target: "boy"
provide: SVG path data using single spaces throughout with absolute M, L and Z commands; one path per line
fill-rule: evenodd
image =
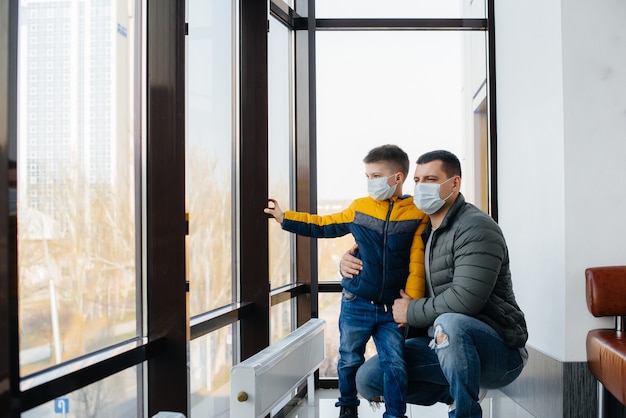
M 402 289 L 413 298 L 424 297 L 424 246 L 421 235 L 427 223 L 428 217 L 416 207 L 411 196 L 402 195 L 402 186 L 408 174 L 409 162 L 407 154 L 396 145 L 384 145 L 371 150 L 363 160 L 368 181 L 368 197 L 356 199 L 348 208 L 339 213 L 322 216 L 290 211 L 283 212 L 275 199 L 267 199 L 275 205 L 263 211 L 273 216 L 285 230 L 306 236 L 322 238 L 337 237 L 352 233 L 358 246 L 358 257 L 363 261 L 363 268 L 357 279 L 342 279 L 342 301 L 339 321 L 340 337 L 338 371 L 340 396 L 336 405 L 340 407 L 340 418 L 357 417 L 358 400 L 355 379 L 357 370 L 364 361 L 365 346 L 371 335 L 374 340 L 384 373 L 384 394 L 386 411 L 382 417 L 397 418 L 405 417 L 406 407 L 405 400 L 407 377 L 403 353 L 405 324 L 394 323 L 391 307 Z

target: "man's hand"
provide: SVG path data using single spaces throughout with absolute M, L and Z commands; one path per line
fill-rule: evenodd
M 268 202 L 273 204 L 272 208 L 268 203 L 268 207 L 264 209 L 264 212 L 269 215 L 273 217 L 278 223 L 282 223 L 282 222 L 284 218 L 284 213 L 275 199 L 268 198 Z
M 342 277 L 348 278 L 352 278 L 360 273 L 363 267 L 361 262 L 363 261 L 353 256 L 358 248 L 356 243 L 351 249 L 345 252 L 340 262 L 340 272 Z
M 404 327 L 408 325 L 407 316 L 408 307 L 411 300 L 412 300 L 410 296 L 405 293 L 404 290 L 400 290 L 400 298 L 394 300 L 392 311 L 394 319 L 399 325 L 399 327 Z

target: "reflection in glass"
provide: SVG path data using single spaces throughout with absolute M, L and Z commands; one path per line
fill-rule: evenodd
M 135 4 L 133 0 L 113 2 L 81 2 L 23 1 L 19 9 L 18 162 L 18 255 L 21 374 L 26 375 L 137 335 L 136 286 L 134 127 L 135 55 Z
M 270 17 L 270 31 L 268 35 L 269 133 L 268 189 L 269 197 L 277 200 L 283 210 L 295 210 L 291 205 L 290 176 L 291 171 L 290 164 L 292 149 L 291 73 L 292 46 L 291 33 L 287 28 L 274 17 Z M 276 288 L 292 282 L 291 265 L 291 246 L 292 238 L 290 233 L 283 231 L 278 223 L 270 218 L 269 223 L 269 258 L 271 288 Z
M 113 417 L 120 418 L 134 418 L 140 416 L 141 404 L 138 400 L 138 379 L 140 375 L 138 371 L 140 366 L 135 366 L 78 390 L 62 396 L 21 414 L 21 418 L 49 418 L 72 417 L 107 418 Z
M 189 31 L 187 42 L 186 167 L 186 179 L 187 211 L 189 215 L 188 256 L 188 275 L 190 283 L 190 315 L 196 315 L 233 302 L 232 281 L 232 222 L 233 214 L 232 199 L 233 87 L 232 48 L 232 2 L 225 0 L 214 1 L 190 0 L 187 4 Z
M 233 363 L 232 325 L 218 330 L 190 342 L 190 379 L 191 409 L 190 418 L 203 417 L 228 417 L 229 413 L 230 383 L 230 369 Z

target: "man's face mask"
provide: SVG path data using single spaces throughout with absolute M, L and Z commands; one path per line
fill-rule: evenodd
M 437 212 L 444 205 L 446 201 L 453 193 L 452 191 L 445 199 L 440 199 L 440 186 L 455 178 L 452 177 L 439 184 L 435 183 L 424 183 L 420 182 L 415 186 L 414 197 L 414 201 L 417 207 L 425 213 L 431 215 Z
M 381 177 L 368 180 L 368 192 L 369 196 L 376 200 L 386 200 L 393 196 L 396 190 L 397 184 L 393 184 L 393 186 L 389 186 L 387 181 L 390 177 L 394 177 L 396 174 L 386 177 Z

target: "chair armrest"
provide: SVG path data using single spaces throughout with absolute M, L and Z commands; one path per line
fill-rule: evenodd
M 626 266 L 606 266 L 589 268 L 585 269 L 586 285 L 586 300 L 588 309 L 591 314 L 596 317 L 613 316 L 622 316 L 626 315 Z

